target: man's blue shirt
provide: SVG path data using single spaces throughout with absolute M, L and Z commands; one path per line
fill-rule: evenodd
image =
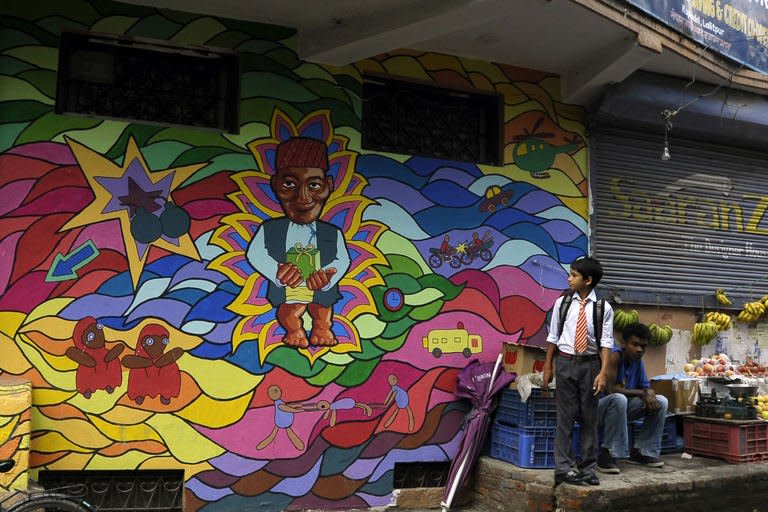
M 642 359 L 636 360 L 630 360 L 622 355 L 617 372 L 616 383 L 621 385 L 626 389 L 645 389 L 650 387 Z M 621 347 L 613 347 L 611 352 L 622 352 Z

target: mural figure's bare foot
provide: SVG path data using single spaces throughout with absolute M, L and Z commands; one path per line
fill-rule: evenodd
M 308 305 L 308 311 L 312 319 L 312 329 L 310 339 L 310 343 L 315 346 L 335 346 L 338 342 L 332 331 L 333 319 L 333 311 L 332 307 L 325 307 L 314 303 Z
M 299 348 L 307 348 L 309 344 L 305 333 L 302 328 L 301 330 L 289 331 L 287 333 L 283 338 L 283 342 L 287 345 Z
M 338 342 L 331 330 L 313 327 L 310 338 L 310 344 L 316 346 L 335 346 Z
M 301 317 L 306 310 L 306 304 L 282 304 L 278 307 L 277 316 L 278 323 L 287 331 L 282 340 L 286 345 L 301 348 L 308 348 L 308 342 Z

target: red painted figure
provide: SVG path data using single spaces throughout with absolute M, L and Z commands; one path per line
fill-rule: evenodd
M 146 397 L 155 397 L 159 395 L 162 404 L 169 405 L 171 398 L 179 396 L 181 381 L 180 371 L 175 361 L 183 354 L 183 349 L 176 347 L 165 353 L 165 349 L 169 343 L 169 331 L 164 327 L 157 324 L 148 324 L 141 331 L 137 341 L 135 355 L 125 355 L 122 360 L 124 366 L 130 368 L 128 383 L 128 397 L 141 405 Z
M 90 398 L 93 392 L 104 389 L 111 394 L 122 382 L 122 371 L 120 362 L 117 358 L 125 347 L 121 342 L 117 342 L 111 349 L 107 349 L 102 327 L 93 317 L 85 317 L 77 323 L 73 332 L 73 338 L 74 346 L 66 349 L 66 356 L 79 364 L 76 373 L 76 389 L 86 398 Z

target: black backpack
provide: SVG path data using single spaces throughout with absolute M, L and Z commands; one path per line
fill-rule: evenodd
M 605 299 L 598 299 L 593 306 L 593 323 L 595 339 L 599 347 L 602 336 L 602 331 L 605 308 Z M 567 292 L 563 297 L 559 309 L 559 316 L 558 337 L 562 334 L 567 312 L 573 301 L 574 293 L 576 292 Z

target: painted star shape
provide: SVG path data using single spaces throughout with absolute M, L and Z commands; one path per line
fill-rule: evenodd
M 138 206 L 150 207 L 154 204 L 158 209 L 168 201 L 172 202 L 171 193 L 208 162 L 151 172 L 132 137 L 128 139 L 122 168 L 98 153 L 70 138 L 65 137 L 95 196 L 94 200 L 59 230 L 63 231 L 111 220 L 119 220 L 127 259 L 134 288 L 137 286 L 151 247 L 155 246 L 166 251 L 190 257 L 197 260 L 201 259 L 193 240 L 188 233 L 178 238 L 163 236 L 148 244 L 143 244 L 136 241 L 131 233 L 131 217 Z

